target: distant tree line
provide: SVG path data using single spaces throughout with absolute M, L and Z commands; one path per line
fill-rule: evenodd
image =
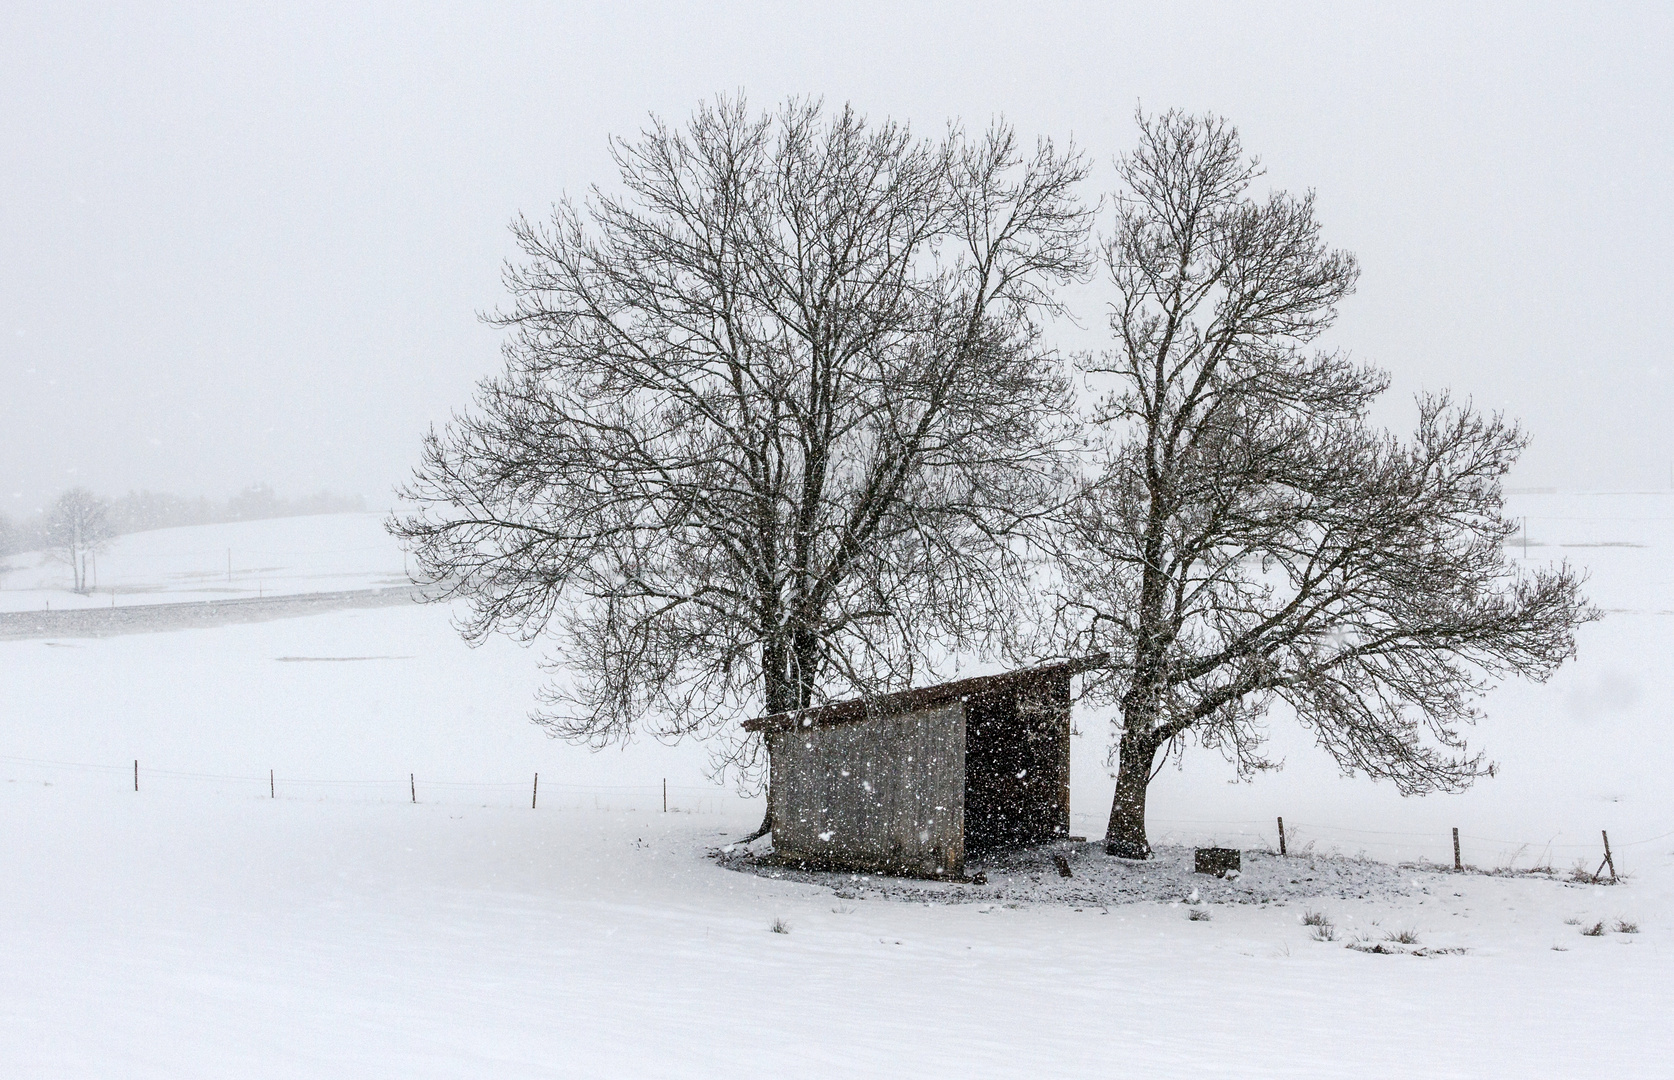
M 74 566 L 83 556 L 73 552 L 94 551 L 115 536 L 167 528 L 275 518 L 366 511 L 365 498 L 322 491 L 292 498 L 281 497 L 269 483 L 253 483 L 225 501 L 144 490 L 109 499 L 79 487 L 66 491 L 40 512 L 16 523 L 0 514 L 0 555 L 41 549 L 66 553 Z

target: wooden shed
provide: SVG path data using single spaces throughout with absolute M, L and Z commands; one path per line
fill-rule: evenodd
M 967 854 L 1065 837 L 1069 832 L 1070 679 L 1082 665 L 1066 662 L 1003 674 L 972 678 L 868 700 L 855 700 L 746 721 L 744 728 L 764 734 L 770 757 L 770 797 L 775 858 L 804 865 L 937 878 L 962 878 Z

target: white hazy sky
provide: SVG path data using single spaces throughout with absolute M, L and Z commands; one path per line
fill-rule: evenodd
M 1234 120 L 1278 187 L 1317 189 L 1329 240 L 1361 256 L 1361 290 L 1344 306 L 1335 341 L 1394 373 L 1398 407 L 1416 388 L 1446 388 L 1524 419 L 1535 439 L 1514 484 L 1666 489 L 1674 456 L 1674 382 L 1666 346 L 1674 186 L 1674 21 L 1667 6 L 1279 5 L 1047 4 L 565 5 L 72 5 L 9 2 L 0 35 L 0 508 L 17 518 L 75 482 L 115 495 L 132 487 L 221 496 L 260 478 L 291 494 L 328 486 L 384 505 L 415 457 L 421 431 L 467 401 L 474 381 L 498 366 L 498 334 L 474 317 L 499 302 L 509 218 L 611 177 L 606 136 L 636 132 L 650 111 L 681 120 L 699 99 L 742 88 L 762 108 L 791 93 L 815 93 L 934 131 L 952 116 L 977 126 L 1002 112 L 1026 135 L 1072 136 L 1099 161 L 1092 197 L 1111 182 L 1110 158 L 1134 142 L 1134 106 L 1220 111 Z

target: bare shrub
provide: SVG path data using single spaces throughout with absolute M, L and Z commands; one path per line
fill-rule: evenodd
M 1579 884 L 1604 885 L 1612 885 L 1629 879 L 1629 874 L 1615 874 L 1607 876 L 1593 869 L 1589 869 L 1589 865 L 1584 859 L 1574 865 L 1569 876 L 1571 882 Z
M 1525 843 L 1518 846 L 1515 850 L 1505 857 L 1501 867 L 1502 871 L 1514 871 L 1516 861 L 1528 852 L 1529 845 Z
M 1600 883 L 1600 878 L 1594 872 L 1589 869 L 1585 861 L 1578 861 L 1572 868 L 1570 875 L 1570 880 L 1576 883 L 1587 884 L 1593 884 Z

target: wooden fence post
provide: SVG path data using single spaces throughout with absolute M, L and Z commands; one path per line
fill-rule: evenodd
M 1613 881 L 1617 880 L 1617 874 L 1609 844 L 1607 831 L 1601 830 L 1601 835 L 1603 839 L 1605 858 L 1605 864 L 1609 867 Z M 1600 867 L 1602 872 L 1603 866 Z
M 535 809 L 537 805 L 538 795 L 538 771 L 534 775 L 534 782 L 532 792 L 531 808 Z
M 667 781 L 665 777 L 662 782 L 663 790 L 663 812 L 666 813 L 668 808 L 667 789 Z
M 139 792 L 139 777 L 138 762 L 135 758 L 134 765 L 134 791 Z
M 1282 815 L 1277 818 L 1278 825 L 1279 847 L 1279 854 L 1282 856 L 1286 855 L 1286 838 Z
M 415 774 L 410 773 L 410 785 L 412 801 L 416 805 L 416 783 Z
M 1462 871 L 1462 863 L 1460 850 L 1459 831 L 1455 826 L 1452 830 L 1452 835 L 1454 858 L 1454 867 L 1456 871 Z
M 270 798 L 276 798 L 276 794 L 274 776 L 274 771 L 270 768 Z

